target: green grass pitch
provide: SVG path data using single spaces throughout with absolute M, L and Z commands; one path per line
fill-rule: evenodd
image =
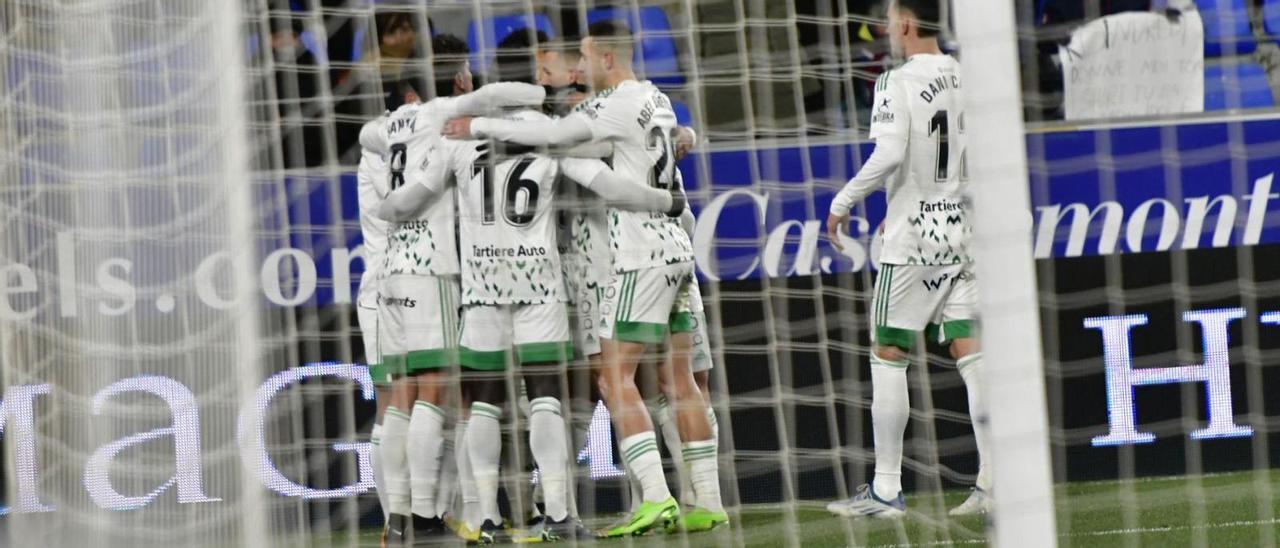
M 1056 487 L 1059 545 L 1097 547 L 1120 546 L 1261 546 L 1280 542 L 1280 472 L 1263 472 L 1153 478 L 1125 481 L 1088 482 L 1061 484 Z M 968 494 L 962 490 L 908 496 L 908 516 L 901 520 L 850 520 L 833 517 L 824 510 L 822 502 L 802 502 L 790 511 L 780 506 L 743 508 L 733 520 L 733 526 L 708 533 L 683 536 L 658 535 L 624 540 L 604 540 L 578 544 L 594 546 L 679 547 L 721 546 L 778 547 L 985 545 L 986 526 L 982 517 L 953 519 L 946 516 L 947 509 L 960 503 Z M 358 546 L 377 546 L 378 532 L 366 531 L 359 536 Z M 316 546 L 351 546 L 350 538 L 338 535 Z M 603 525 L 610 517 L 587 525 Z

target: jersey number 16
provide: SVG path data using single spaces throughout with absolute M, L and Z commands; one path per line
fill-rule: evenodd
M 517 227 L 529 225 L 535 217 L 539 195 L 539 187 L 537 182 L 523 177 L 526 171 L 537 158 L 527 156 L 518 159 L 509 171 L 503 186 L 505 198 L 504 216 L 508 223 Z M 482 175 L 482 223 L 488 225 L 495 223 L 495 203 L 494 166 L 488 164 L 488 151 L 472 166 L 473 177 Z M 522 193 L 526 196 L 522 209 L 519 198 Z

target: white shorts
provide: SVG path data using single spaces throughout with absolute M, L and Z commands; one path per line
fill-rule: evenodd
M 551 363 L 568 361 L 573 357 L 567 305 L 561 301 L 541 304 L 517 305 L 468 305 L 463 308 L 463 318 L 459 346 L 459 361 L 464 368 L 475 370 L 504 370 L 510 353 L 514 349 L 517 363 Z
M 969 264 L 943 265 L 939 266 L 882 264 L 876 279 L 871 308 L 873 324 L 872 341 L 877 344 L 897 347 L 910 351 L 914 345 L 917 333 L 924 331 L 929 339 L 942 343 L 955 339 L 975 336 L 974 325 L 976 317 L 977 295 L 976 280 Z
M 712 357 L 703 301 L 698 282 L 695 275 L 683 293 L 678 298 L 676 306 L 677 313 L 672 322 L 671 328 L 674 333 L 683 330 L 693 333 L 693 353 L 691 365 L 691 370 L 695 373 L 712 369 L 714 365 Z M 678 325 L 686 321 L 691 322 L 687 325 Z
M 378 322 L 379 351 L 387 373 L 393 376 L 451 366 L 456 363 L 456 352 L 458 313 L 460 290 L 458 278 L 404 275 L 396 275 L 382 279 L 379 291 Z
M 690 312 L 693 323 L 694 353 L 692 360 L 691 370 L 696 373 L 712 369 L 714 364 L 707 327 L 706 315 L 702 305 L 701 298 L 696 289 L 691 294 L 691 308 Z M 692 305 L 696 300 L 696 308 Z
M 598 278 L 603 277 L 607 280 L 607 275 L 589 272 L 584 263 L 577 255 L 561 256 L 566 288 L 569 299 L 570 322 L 573 338 L 575 357 L 580 358 L 600 354 L 601 350 L 597 329 L 601 288 Z
M 573 312 L 574 323 L 574 344 L 579 356 L 586 357 L 601 354 L 601 348 L 598 331 L 600 303 L 603 291 L 599 285 L 594 283 L 577 283 L 576 287 L 575 308 Z
M 390 382 L 382 363 L 381 356 L 379 352 L 378 329 L 378 308 L 376 304 L 376 292 L 369 291 L 373 296 L 360 295 L 357 299 L 357 320 L 361 335 L 364 349 L 365 361 L 369 368 L 372 379 L 375 384 L 385 384 Z
M 600 337 L 622 341 L 647 344 L 660 344 L 665 341 L 678 311 L 679 297 L 688 290 L 693 278 L 693 262 L 682 262 L 658 267 L 613 274 L 608 285 L 604 289 L 600 305 Z

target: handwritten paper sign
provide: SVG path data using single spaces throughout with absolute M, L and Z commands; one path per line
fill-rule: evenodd
M 1069 44 L 1059 48 L 1065 87 L 1065 119 L 1072 120 L 1198 112 L 1203 111 L 1204 91 L 1203 26 L 1198 12 L 1191 10 L 1174 19 L 1156 13 L 1134 12 L 1110 15 L 1091 22 L 1074 31 Z

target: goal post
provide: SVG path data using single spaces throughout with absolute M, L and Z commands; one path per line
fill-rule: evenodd
M 989 402 L 995 503 L 993 528 L 987 532 L 996 546 L 1053 546 L 1057 544 L 1040 322 L 1035 263 L 1031 248 L 1032 214 L 1028 179 L 1019 58 L 1013 3 L 1002 0 L 980 0 L 953 11 L 964 77 L 969 159 L 974 226 L 972 239 L 978 280 L 985 391 Z

